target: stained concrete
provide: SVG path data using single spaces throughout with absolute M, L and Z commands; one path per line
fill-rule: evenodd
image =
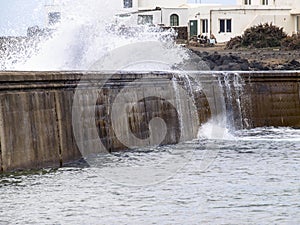
M 159 124 L 156 128 L 162 129 L 166 128 L 166 134 L 162 140 L 161 144 L 174 144 L 180 141 L 189 140 L 196 138 L 199 126 L 213 117 L 226 115 L 231 123 L 237 128 L 249 128 L 265 126 L 290 126 L 300 128 L 300 72 L 245 72 L 237 74 L 231 73 L 215 73 L 211 72 L 189 73 L 189 79 L 174 73 L 156 72 L 150 73 L 139 73 L 79 72 L 70 72 L 0 72 L 0 132 L 1 150 L 0 159 L 1 171 L 10 171 L 20 169 L 29 169 L 45 167 L 58 167 L 68 162 L 81 158 L 82 147 L 86 147 L 86 153 L 97 147 L 100 140 L 106 151 L 119 151 L 127 147 L 122 138 L 127 139 L 134 135 L 137 145 L 146 143 L 151 144 L 162 137 L 154 137 L 161 131 L 154 131 L 149 125 L 153 118 L 160 118 L 165 121 L 165 125 Z M 117 119 L 112 119 L 113 104 L 116 110 L 124 110 Z M 82 119 L 74 120 L 74 110 L 81 113 Z M 179 89 L 187 94 L 177 93 L 174 89 Z M 122 132 L 124 127 L 131 132 Z M 131 101 L 132 94 L 136 95 Z

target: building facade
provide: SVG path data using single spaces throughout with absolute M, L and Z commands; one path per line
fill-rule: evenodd
M 210 33 L 213 33 L 220 42 L 224 42 L 235 36 L 240 35 L 249 27 L 263 23 L 271 23 L 279 27 L 283 27 L 285 32 L 290 35 L 300 32 L 299 22 L 300 20 L 300 1 L 294 0 L 237 0 L 237 4 L 234 6 L 218 7 L 214 7 L 210 9 L 208 18 L 211 25 L 209 25 Z
M 116 0 L 109 4 L 116 9 L 116 21 L 129 26 L 146 25 L 158 25 L 176 27 L 180 27 L 184 26 L 188 28 L 189 37 L 200 35 L 209 37 L 214 36 L 218 42 L 225 42 L 238 35 L 242 34 L 244 30 L 252 26 L 262 23 L 271 23 L 279 27 L 283 27 L 286 33 L 291 34 L 300 32 L 300 0 L 237 0 L 235 5 L 207 4 L 187 4 L 185 0 Z M 51 25 L 57 22 L 61 17 L 58 0 L 51 0 L 55 3 L 50 6 L 46 7 L 47 15 L 47 24 Z

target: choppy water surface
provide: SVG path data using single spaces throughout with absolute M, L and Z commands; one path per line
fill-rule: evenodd
M 150 186 L 132 187 L 121 185 L 107 180 L 100 174 L 101 168 L 79 167 L 70 167 L 47 171 L 39 171 L 28 174 L 5 175 L 0 178 L 1 191 L 0 196 L 0 224 L 146 224 L 300 224 L 300 131 L 288 128 L 261 128 L 236 132 L 231 138 L 223 140 L 203 139 L 185 143 L 175 146 L 167 146 L 146 151 L 118 153 L 119 161 L 112 161 L 109 156 L 103 159 L 104 167 L 118 167 L 120 162 L 130 163 L 131 158 L 134 163 L 146 161 L 155 164 L 159 158 L 172 153 L 172 149 L 180 147 L 184 150 L 194 150 L 191 160 L 186 166 L 169 179 L 159 184 Z M 200 172 L 198 166 L 203 158 L 203 152 L 210 142 L 219 146 L 219 153 L 208 169 L 204 172 Z

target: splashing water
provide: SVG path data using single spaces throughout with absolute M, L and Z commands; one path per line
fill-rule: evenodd
M 96 62 L 103 58 L 107 54 L 117 49 L 125 46 L 134 47 L 134 43 L 153 42 L 158 42 L 162 44 L 154 50 L 161 51 L 159 54 L 164 56 L 165 62 L 147 62 L 147 65 L 141 63 L 113 69 L 138 70 L 167 70 L 176 68 L 179 65 L 181 69 L 188 70 L 192 67 L 198 70 L 209 70 L 208 66 L 199 59 L 193 61 L 197 63 L 193 65 L 192 64 L 194 55 L 179 46 L 175 45 L 174 40 L 175 33 L 171 30 L 163 31 L 158 27 L 140 26 L 124 26 L 124 24 L 129 24 L 134 20 L 130 16 L 122 19 L 115 16 L 119 12 L 111 6 L 112 2 L 106 1 L 86 0 L 82 1 L 76 0 L 77 1 L 63 0 L 60 5 L 60 10 L 62 15 L 61 22 L 53 27 L 53 32 L 47 37 L 30 42 L 25 55 L 22 51 L 17 56 L 16 53 L 10 55 L 11 60 L 7 62 L 5 69 L 8 70 L 49 71 L 64 70 L 80 70 L 97 69 L 97 67 L 92 67 Z M 183 74 L 188 82 L 187 90 L 192 92 L 192 85 L 187 75 Z M 153 55 L 158 54 L 150 52 L 154 49 L 153 47 L 143 54 Z M 201 82 L 196 86 L 201 89 Z M 209 130 L 204 133 L 211 133 Z M 136 49 L 140 46 L 136 44 Z M 141 54 L 137 50 L 137 54 Z
M 219 122 L 222 120 L 217 120 L 214 118 L 213 118 L 199 128 L 198 135 L 197 134 L 198 139 L 209 139 L 218 140 L 222 139 L 227 140 L 235 140 L 235 138 L 232 134 L 230 130 L 227 128 L 225 128 L 225 125 Z
M 60 2 L 61 22 L 52 27 L 53 31 L 47 37 L 43 37 L 42 40 L 35 40 L 27 43 L 30 47 L 26 46 L 26 51 L 21 51 L 10 52 L 5 63 L 4 70 L 33 70 L 37 71 L 56 70 L 87 70 L 98 60 L 110 51 L 119 47 L 142 41 L 157 41 L 164 44 L 165 48 L 169 49 L 168 54 L 177 56 L 177 60 L 171 63 L 178 63 L 186 57 L 186 51 L 175 45 L 173 40 L 176 32 L 170 30 L 166 31 L 162 31 L 159 27 L 139 26 L 132 24 L 133 16 L 121 17 L 114 16 L 120 12 L 116 8 L 111 6 L 112 2 L 106 1 L 87 0 L 81 1 L 77 0 L 75 1 L 65 0 Z

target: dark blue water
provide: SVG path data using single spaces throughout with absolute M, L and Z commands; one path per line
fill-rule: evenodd
M 262 128 L 250 130 L 243 130 L 222 139 L 217 140 L 205 138 L 180 144 L 176 146 L 167 146 L 148 149 L 142 151 L 118 153 L 113 156 L 109 155 L 97 160 L 103 163 L 103 168 L 95 168 L 83 166 L 72 166 L 54 170 L 42 170 L 29 173 L 4 175 L 0 179 L 0 224 L 300 224 L 300 131 L 288 128 Z M 103 170 L 113 168 L 119 168 L 126 162 L 127 167 L 131 162 L 134 169 L 138 162 L 150 164 L 156 167 L 161 159 L 172 153 L 175 148 L 194 153 L 188 155 L 189 159 L 184 166 L 171 176 L 162 180 L 157 184 L 135 186 L 125 185 L 115 176 L 113 180 L 108 180 Z M 218 146 L 210 158 L 209 167 L 203 171 L 199 166 L 203 161 L 207 146 Z

